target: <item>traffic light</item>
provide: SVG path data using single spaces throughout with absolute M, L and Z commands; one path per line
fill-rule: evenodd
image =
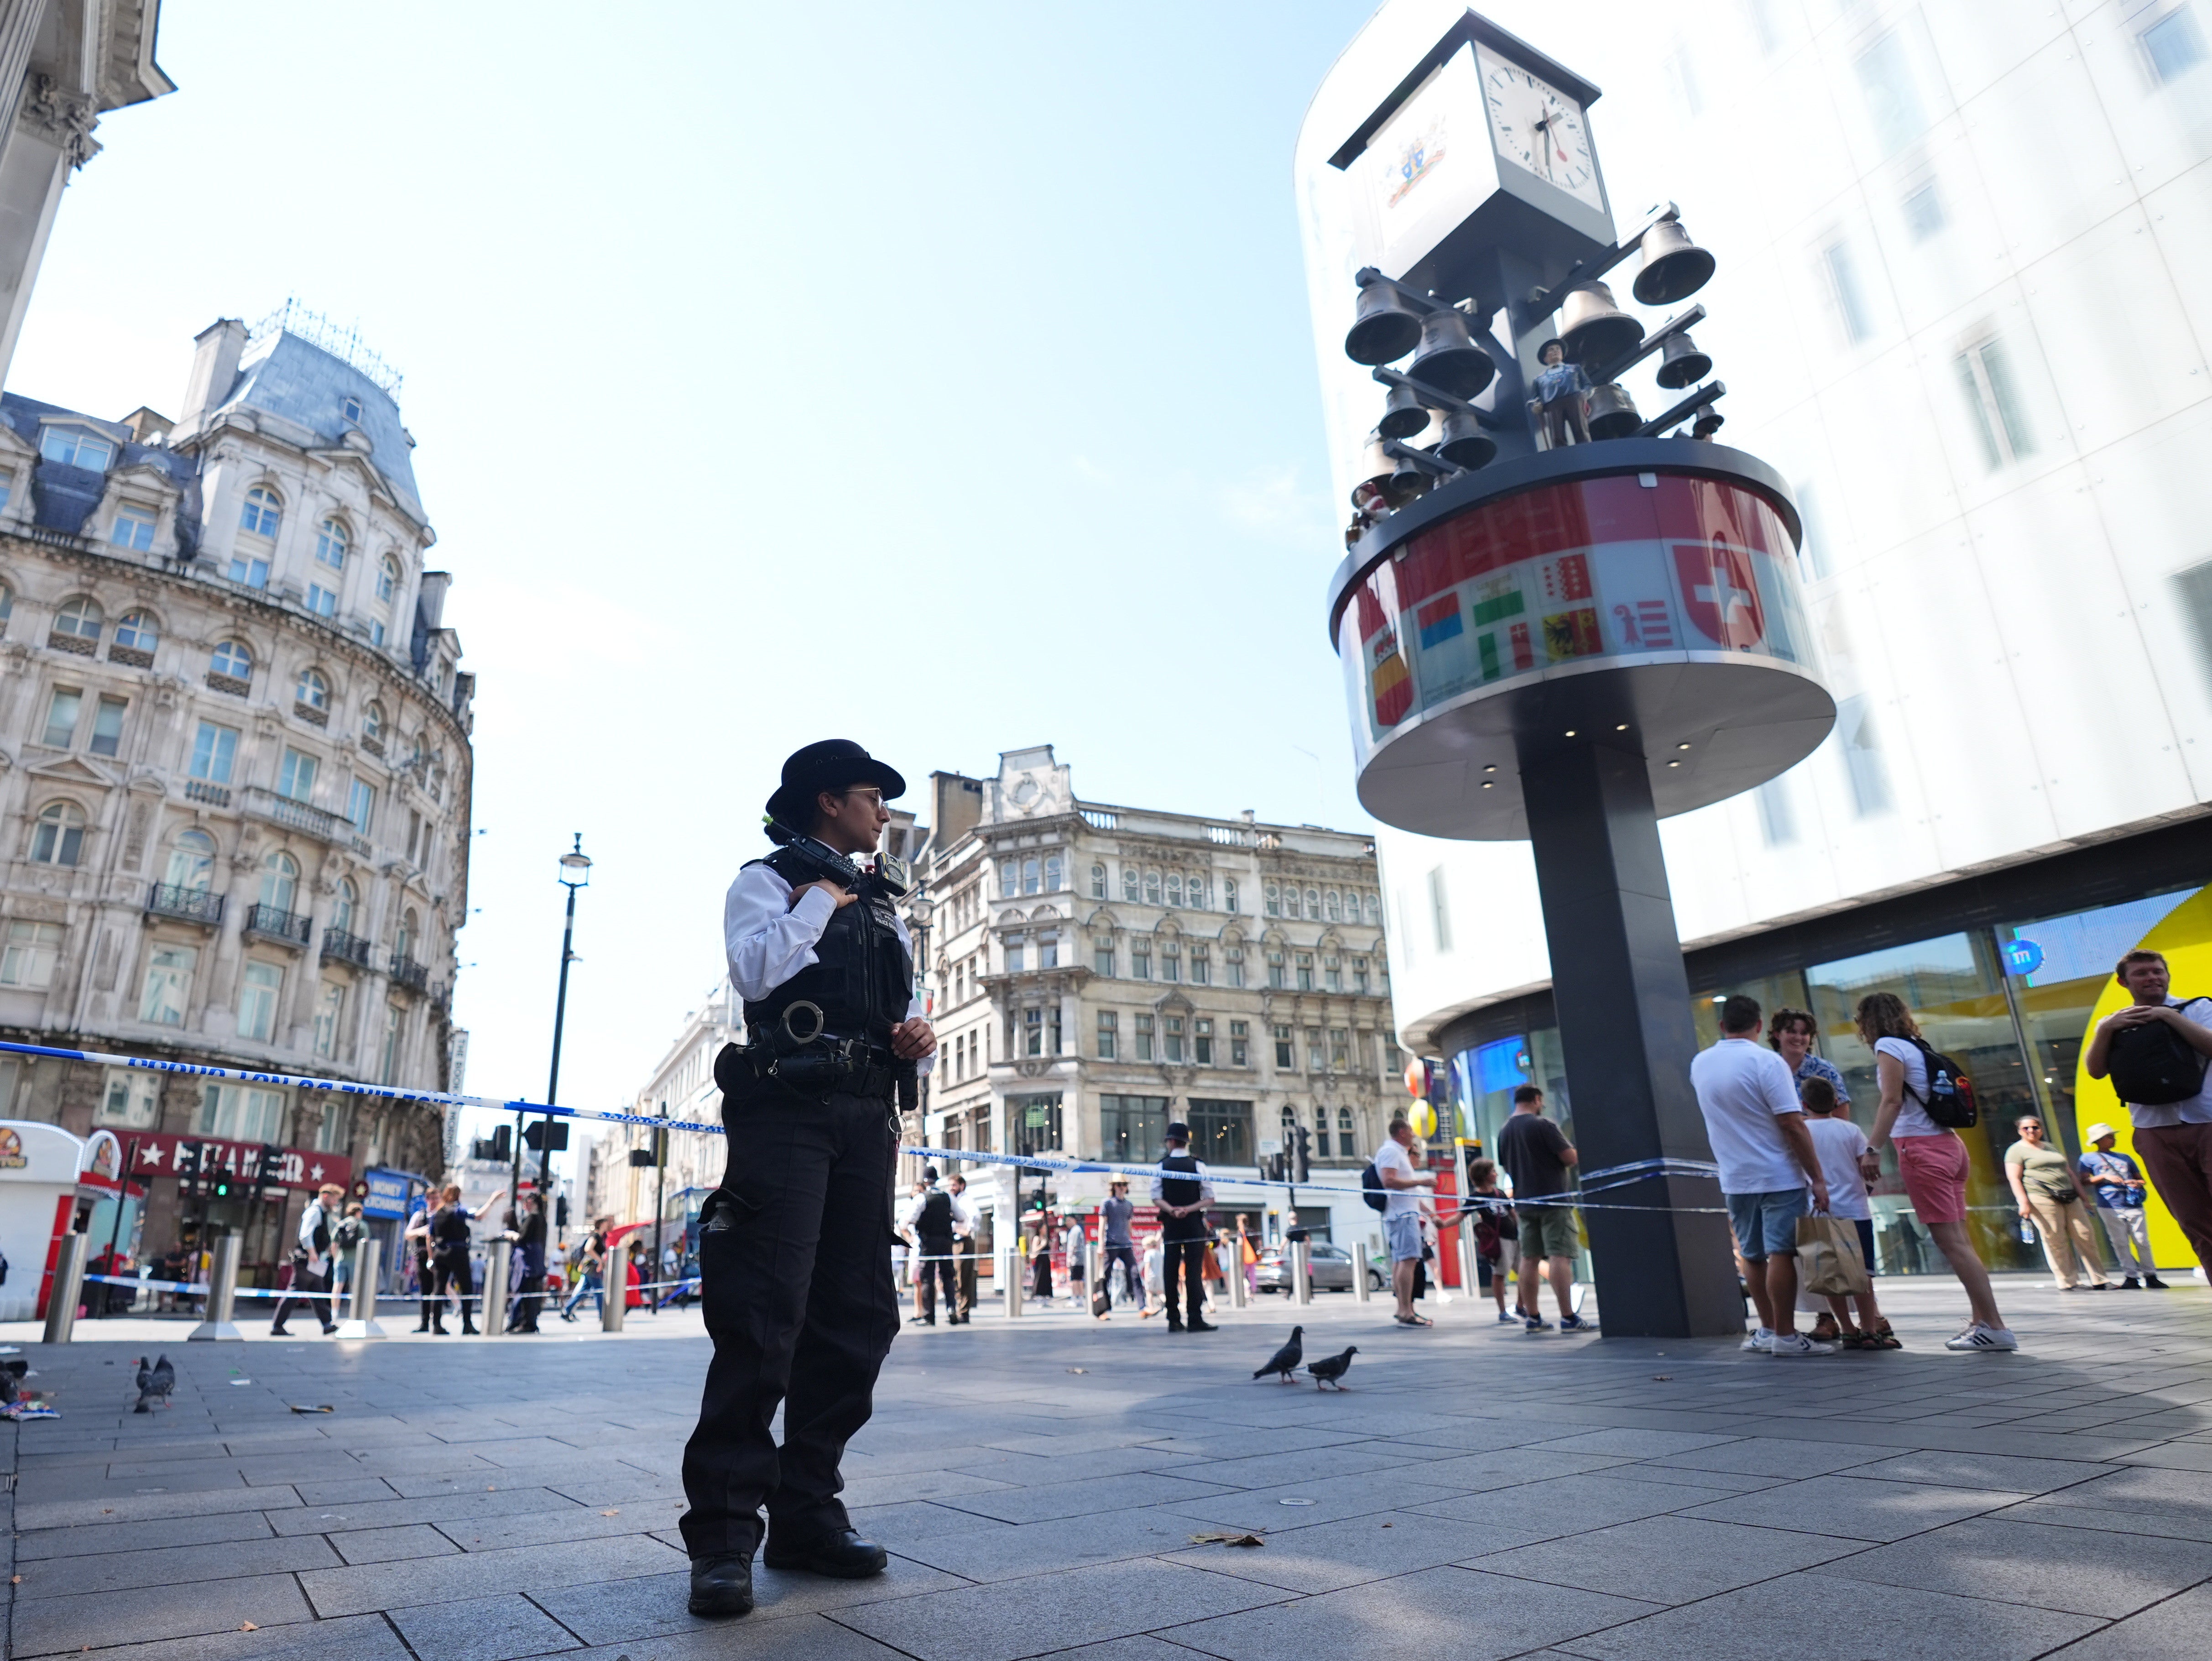
M 263 1145 L 260 1150 L 260 1160 L 257 1173 L 257 1185 L 262 1187 L 282 1184 L 285 1150 L 279 1145 Z
M 1296 1182 L 1304 1183 L 1310 1181 L 1310 1131 L 1301 1124 L 1294 1129 L 1294 1136 Z
M 526 1124 L 524 1135 L 525 1146 L 532 1152 L 566 1151 L 569 1146 L 569 1124 L 565 1121 L 554 1121 L 540 1118 Z
M 569 1226 L 569 1198 L 565 1191 L 556 1196 L 556 1228 L 564 1232 Z
M 651 1141 L 647 1147 L 631 1149 L 627 1161 L 631 1166 L 640 1168 L 656 1168 L 667 1164 L 668 1133 L 665 1129 L 656 1129 L 651 1132 Z
M 471 1156 L 473 1159 L 501 1164 L 510 1163 L 513 1154 L 512 1126 L 503 1123 L 497 1127 L 491 1137 L 473 1140 L 471 1144 Z

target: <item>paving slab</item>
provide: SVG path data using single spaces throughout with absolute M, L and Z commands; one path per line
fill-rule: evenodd
M 2207 1649 L 2207 1633 L 2212 1633 L 2212 1585 L 2195 1587 L 2095 1633 L 2063 1652 L 2064 1661 L 2201 1661 Z
M 1289 1597 L 1285 1591 L 1183 1566 L 1150 1562 L 1139 1572 L 1121 1565 L 1099 1566 L 869 1604 L 839 1611 L 839 1621 L 922 1661 L 1008 1661 L 1109 1639 L 1173 1628 L 1179 1642 L 1187 1642 L 1189 1622 Z
M 1450 1305 L 1426 1334 L 1389 1330 L 1386 1308 L 1326 1304 L 1304 1314 L 1316 1353 L 1362 1346 L 1348 1395 L 1252 1384 L 1249 1368 L 1282 1337 L 1279 1311 L 1225 1312 L 1219 1342 L 1171 1341 L 1154 1325 L 1048 1316 L 900 1338 L 848 1469 L 854 1524 L 894 1552 L 885 1575 L 858 1583 L 757 1570 L 758 1609 L 740 1621 L 697 1622 L 685 1613 L 679 1469 L 708 1349 L 695 1311 L 640 1335 L 574 1328 L 544 1343 L 466 1340 L 245 1348 L 184 1367 L 171 1413 L 129 1415 L 108 1364 L 176 1341 L 88 1342 L 34 1356 L 66 1417 L 0 1427 L 0 1454 L 17 1475 L 9 1597 L 21 1655 L 100 1650 L 135 1661 L 566 1657 L 658 1661 L 741 1654 L 808 1661 L 1005 1661 L 1045 1653 L 1104 1661 L 1391 1654 L 1571 1657 L 1884 1656 L 2167 1656 L 2201 1639 L 2212 1571 L 2212 1494 L 2197 1460 L 2212 1449 L 2212 1296 L 2189 1288 L 2140 1307 L 2116 1356 L 2110 1322 L 2019 1302 L 2026 1352 L 1991 1365 L 1936 1351 L 1956 1322 L 1955 1287 L 1885 1284 L 1907 1352 L 1863 1366 L 1783 1369 L 1723 1342 L 1510 1342 Z M 1258 1548 L 1194 1543 L 1192 1533 L 1261 1530 Z M 334 1415 L 301 1420 L 289 1401 L 332 1402 Z M 1844 1625 L 1805 1611 L 1863 1611 Z
M 1173 1641 L 1229 1661 L 1286 1661 L 1286 1658 L 1356 1657 L 1360 1661 L 1428 1661 L 1448 1655 L 1458 1661 L 1494 1661 L 1573 1635 L 1612 1627 L 1650 1612 L 1651 1604 L 1577 1590 L 1540 1585 L 1447 1567 L 1174 1628 Z
M 2026 1496 L 2017 1494 L 1830 1475 L 1731 1497 L 1690 1510 L 1686 1515 L 1737 1524 L 1881 1542 L 1893 1541 L 2017 1501 Z
M 580 1640 L 520 1594 L 507 1594 L 450 1605 L 434 1604 L 393 1610 L 390 1619 L 418 1661 L 507 1661 L 580 1649 Z
M 2129 1615 L 2212 1577 L 2212 1543 L 2013 1522 L 2000 1516 L 1976 1518 L 1824 1566 L 1825 1574 L 1893 1586 L 1911 1586 L 2106 1617 Z
M 1586 1661 L 1774 1661 L 1777 1655 L 1835 1656 L 1854 1661 L 2030 1661 L 2104 1626 L 2093 1617 L 1906 1588 L 1887 1588 L 1875 1600 L 1838 1601 L 1832 1579 L 1810 1573 L 1780 1578 L 1565 1641 L 1556 1647 Z M 1832 1613 L 1834 1625 L 1826 1632 L 1813 1622 Z
M 1867 1550 L 1859 1540 L 1717 1522 L 1693 1516 L 1667 1515 L 1650 1518 L 1474 1558 L 1462 1566 L 1494 1573 L 1632 1597 L 1657 1605 L 1686 1603 Z

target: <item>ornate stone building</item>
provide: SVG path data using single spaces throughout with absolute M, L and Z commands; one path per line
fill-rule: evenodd
M 1377 1146 L 1403 1063 L 1395 1046 L 1374 848 L 1362 834 L 1092 804 L 1073 795 L 1070 772 L 1048 745 L 1003 753 L 995 779 L 934 773 L 921 870 L 927 904 L 914 914 L 942 1056 L 917 1131 L 937 1147 L 1146 1162 L 1158 1158 L 1166 1122 L 1188 1121 L 1197 1153 L 1220 1172 L 1247 1175 L 1305 1130 L 1316 1179 L 1343 1186 Z M 973 1186 L 1001 1219 L 1015 1196 L 1005 1167 L 978 1167 Z M 1224 1209 L 1261 1219 L 1286 1197 L 1250 1188 L 1224 1192 Z M 1371 1213 L 1333 1214 L 1305 1196 L 1299 1219 L 1345 1233 Z M 1051 1178 L 1055 1196 L 1080 1200 L 1103 1193 L 1101 1177 Z
M 450 1085 L 454 933 L 467 914 L 472 682 L 442 614 L 448 575 L 423 567 L 434 538 L 417 496 L 395 376 L 352 340 L 289 307 L 254 330 L 225 319 L 200 335 L 180 414 L 173 423 L 145 407 L 114 421 L 9 395 L 0 404 L 0 1032 L 14 1040 L 429 1089 Z M 445 1127 L 438 1109 L 371 1099 L 8 1056 L 0 1060 L 0 1115 L 116 1130 L 148 1186 L 143 1246 L 149 1255 L 226 1230 L 244 1232 L 247 1264 L 274 1265 L 302 1192 L 321 1177 L 441 1170 Z
M 0 0 L 0 379 L 4 380 L 63 192 L 72 174 L 102 148 L 93 134 L 101 115 L 175 90 L 154 59 L 160 0 Z

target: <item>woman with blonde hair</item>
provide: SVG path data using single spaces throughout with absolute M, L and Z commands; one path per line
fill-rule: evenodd
M 1875 1052 L 1880 1102 L 1868 1140 L 1875 1151 L 1893 1147 L 1901 1178 L 1912 1208 L 1969 1296 L 1972 1317 L 1969 1325 L 1944 1346 L 1954 1351 L 2014 1351 L 2020 1346 L 1998 1311 L 1990 1278 L 1972 1243 L 1966 1226 L 1966 1188 L 1972 1165 L 1966 1145 L 1954 1131 L 1936 1123 L 1926 1110 L 1929 1086 L 1926 1047 L 1911 1014 L 1895 994 L 1878 991 L 1860 999 L 1854 1014 L 1861 1039 Z

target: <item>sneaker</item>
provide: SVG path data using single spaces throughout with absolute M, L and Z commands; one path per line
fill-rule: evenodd
M 1503 1325 L 1516 1325 L 1521 1323 L 1522 1317 L 1514 1313 L 1505 1311 L 1500 1311 L 1497 1317 L 1497 1323 Z
M 1585 1320 L 1577 1312 L 1561 1317 L 1558 1324 L 1559 1329 L 1564 1332 L 1593 1333 L 1598 1331 L 1598 1324 L 1593 1320 Z
M 1833 1343 L 1817 1342 L 1802 1334 L 1791 1332 L 1772 1334 L 1766 1352 L 1778 1358 L 1832 1354 L 1837 1348 Z
M 1959 1335 L 1946 1342 L 1945 1348 L 1948 1350 L 1961 1352 L 1975 1351 L 2012 1352 L 2019 1348 L 2016 1336 L 2008 1329 L 1987 1327 L 1977 1321 Z
M 1741 1351 L 1748 1353 L 1766 1353 L 1771 1352 L 1775 1335 L 1770 1329 L 1759 1328 L 1746 1336 L 1739 1347 Z
M 1540 1332 L 1552 1329 L 1551 1323 L 1536 1316 L 1524 1317 L 1522 1322 L 1524 1331 L 1531 1335 Z

